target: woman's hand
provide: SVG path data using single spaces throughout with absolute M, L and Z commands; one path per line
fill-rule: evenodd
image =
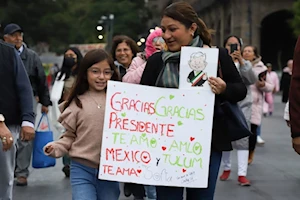
M 54 151 L 54 147 L 50 144 L 51 145 L 46 145 L 45 150 L 44 150 L 47 154 L 51 154 L 52 151 Z
M 223 93 L 226 89 L 226 84 L 221 78 L 217 77 L 209 77 L 209 78 L 208 82 L 211 88 L 213 93 L 218 94 L 219 94 Z
M 238 50 L 239 51 L 235 51 L 231 54 L 230 54 L 233 59 L 234 60 L 238 60 L 241 66 L 243 66 L 244 65 L 243 58 L 240 51 Z
M 256 83 L 256 86 L 259 88 L 261 88 L 265 86 L 265 81 L 263 80 L 260 81 L 259 79 Z

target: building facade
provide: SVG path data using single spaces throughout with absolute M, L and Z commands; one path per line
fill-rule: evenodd
M 190 0 L 186 2 L 189 2 L 197 12 L 199 17 L 203 19 L 209 28 L 215 30 L 215 33 L 213 37 L 213 45 L 223 46 L 223 41 L 227 36 L 232 34 L 241 37 L 244 45 L 253 45 L 257 47 L 265 63 L 268 62 L 272 63 L 275 69 L 279 70 L 284 67 L 288 59 L 292 58 L 296 38 L 293 34 L 293 30 L 290 28 L 289 21 L 294 17 L 291 11 L 294 0 L 210 0 Z M 148 0 L 149 6 L 155 7 L 157 12 L 152 22 L 152 25 L 158 24 L 162 11 L 166 6 L 175 1 L 169 0 Z

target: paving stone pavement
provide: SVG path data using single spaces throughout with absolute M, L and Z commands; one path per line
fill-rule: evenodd
M 248 187 L 242 187 L 237 184 L 237 175 L 236 152 L 233 150 L 233 171 L 228 181 L 224 182 L 218 181 L 216 191 L 215 200 L 226 200 L 230 199 L 243 200 L 300 200 L 300 158 L 293 150 L 291 146 L 291 140 L 289 130 L 283 119 L 284 104 L 280 103 L 280 97 L 276 95 L 275 102 L 275 111 L 272 116 L 263 119 L 262 132 L 262 138 L 266 141 L 265 145 L 261 147 L 257 147 L 255 154 L 254 161 L 249 167 L 248 172 L 248 177 L 252 182 L 252 186 Z M 71 191 L 69 179 L 65 178 L 61 170 L 62 166 L 62 161 L 58 158 L 56 167 L 45 169 L 30 169 L 32 175 L 28 178 L 29 183 L 27 187 L 14 187 L 14 200 L 71 200 Z M 119 200 L 131 200 L 134 198 L 125 198 L 122 194 Z M 56 133 L 56 138 L 59 136 Z

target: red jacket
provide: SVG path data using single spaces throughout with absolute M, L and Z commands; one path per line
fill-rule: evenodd
M 299 137 L 300 137 L 300 37 L 299 35 L 297 42 L 294 52 L 293 63 L 293 67 L 291 83 L 290 88 L 289 99 L 290 109 L 289 107 L 290 115 L 290 120 L 291 126 L 292 138 Z

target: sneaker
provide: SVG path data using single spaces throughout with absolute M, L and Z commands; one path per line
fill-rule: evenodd
M 249 180 L 244 176 L 239 176 L 238 179 L 239 184 L 242 186 L 250 186 L 251 185 Z
M 229 170 L 224 170 L 222 175 L 220 177 L 221 182 L 222 181 L 226 181 L 229 177 L 231 171 Z
M 69 165 L 65 165 L 62 170 L 67 178 L 71 177 L 70 176 L 70 166 Z
M 257 144 L 261 145 L 265 144 L 265 141 L 260 137 L 262 136 L 257 136 Z
M 27 186 L 28 182 L 27 184 L 27 178 L 22 176 L 18 177 L 17 178 L 16 186 Z

